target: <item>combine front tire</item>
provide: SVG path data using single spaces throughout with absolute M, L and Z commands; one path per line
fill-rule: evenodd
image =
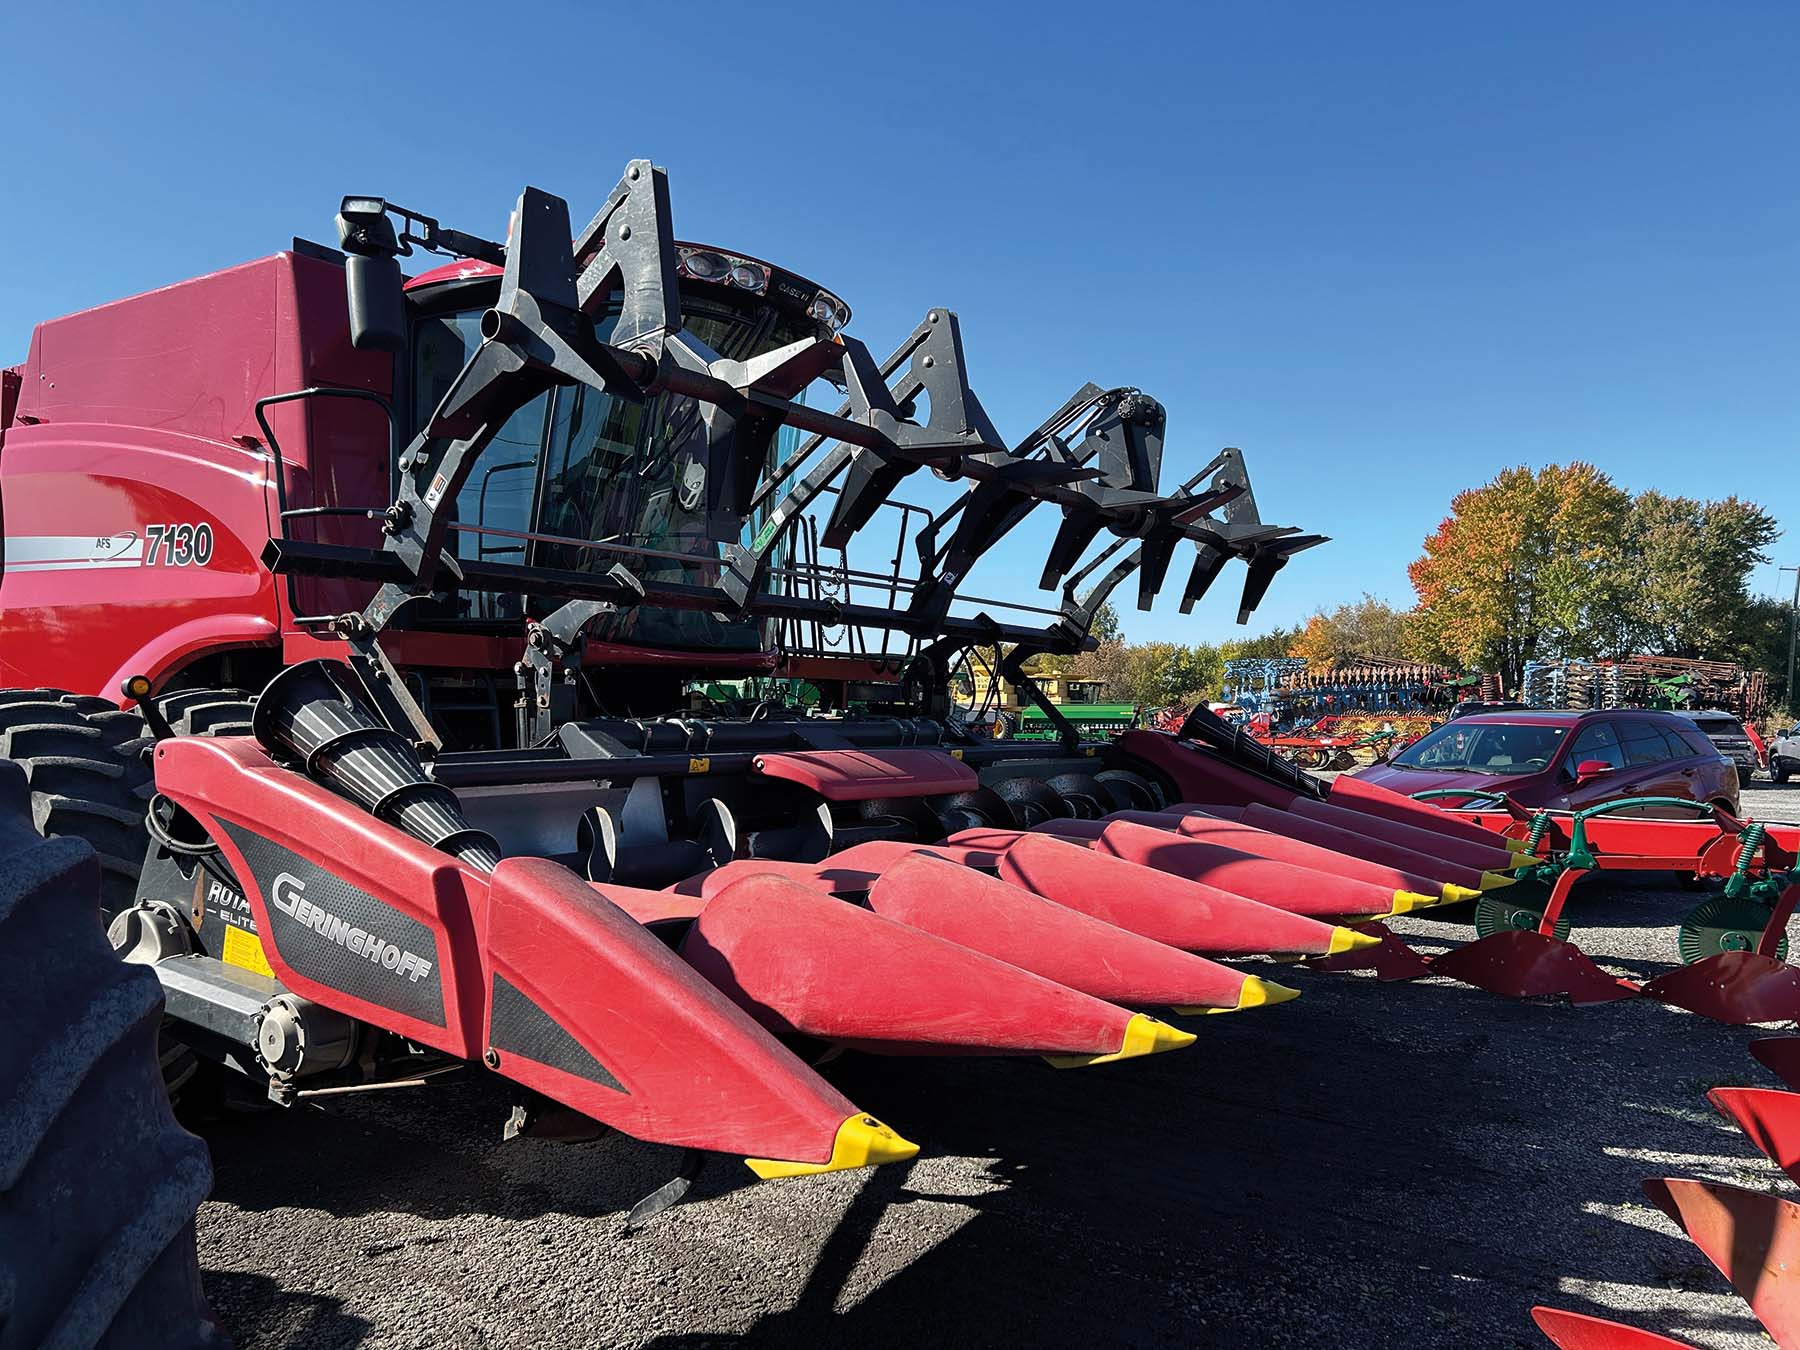
M 0 763 L 0 948 L 7 956 L 0 973 L 0 1206 L 0 1350 L 40 1346 L 190 1347 L 227 1344 L 204 1305 L 195 1250 L 194 1216 L 213 1179 L 205 1147 L 173 1120 L 158 1070 L 157 1038 L 163 1010 L 160 986 L 150 970 L 118 961 L 104 937 L 97 901 L 102 872 L 91 847 L 75 838 L 40 838 L 24 772 L 17 766 Z
M 48 690 L 0 691 L 0 759 L 9 759 L 21 768 L 30 792 L 29 815 L 37 832 L 47 837 L 73 837 L 87 842 L 98 856 L 101 869 L 101 903 L 109 915 L 132 902 L 148 842 L 143 823 L 152 771 L 138 751 L 147 732 L 142 718 L 103 699 Z
M 100 860 L 102 909 L 109 917 L 132 903 L 149 842 L 143 819 L 153 791 L 153 774 L 146 751 L 151 743 L 144 717 L 100 697 L 42 689 L 0 691 L 0 757 L 20 765 L 30 788 L 30 817 L 40 835 L 80 838 L 92 846 Z M 156 700 L 175 733 L 183 735 L 250 735 L 251 700 L 240 691 L 178 690 Z

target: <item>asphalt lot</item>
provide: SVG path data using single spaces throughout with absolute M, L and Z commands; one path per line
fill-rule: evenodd
M 1642 999 L 1580 1010 L 1554 1002 L 1515 1003 L 1439 979 L 1384 986 L 1365 976 L 1274 972 L 1305 992 L 1293 1003 L 1199 1023 L 1200 1043 L 1181 1054 L 1066 1073 L 1028 1062 L 841 1059 L 826 1070 L 853 1100 L 925 1146 L 913 1164 L 761 1185 L 731 1160 L 717 1160 L 688 1201 L 631 1238 L 621 1234 L 624 1210 L 670 1175 L 675 1153 L 615 1136 L 581 1146 L 499 1139 L 508 1098 L 498 1081 L 479 1077 L 198 1124 L 212 1146 L 218 1181 L 198 1227 L 207 1292 L 240 1346 L 702 1346 L 731 1343 L 878 1346 L 1545 1346 L 1526 1315 L 1536 1301 L 1618 1317 L 1710 1348 L 1767 1346 L 1744 1305 L 1637 1188 L 1646 1175 L 1694 1175 L 1791 1193 L 1792 1186 L 1702 1100 L 1709 1086 L 1774 1083 L 1744 1049 L 1763 1030 L 1729 1028 Z M 1676 960 L 1673 926 L 1698 896 L 1598 878 L 1576 893 L 1576 941 L 1615 973 L 1642 977 Z M 1800 820 L 1800 785 L 1747 792 L 1745 808 L 1758 818 Z M 1401 919 L 1394 926 L 1426 951 L 1472 935 L 1460 924 Z

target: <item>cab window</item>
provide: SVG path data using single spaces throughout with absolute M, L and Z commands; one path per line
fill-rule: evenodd
M 538 396 L 512 415 L 477 458 L 455 502 L 455 522 L 518 533 L 531 532 L 548 394 Z M 413 426 L 422 430 L 479 343 L 480 310 L 469 310 L 422 320 L 416 327 L 413 391 Z M 527 561 L 527 541 L 502 534 L 475 534 L 452 530 L 447 541 L 455 556 L 485 561 L 520 563 Z M 515 594 L 471 592 L 466 595 L 467 617 L 484 620 L 519 618 L 523 611 L 523 599 Z

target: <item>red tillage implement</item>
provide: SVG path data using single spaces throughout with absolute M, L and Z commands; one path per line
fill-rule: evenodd
M 1434 958 L 1421 957 L 1375 924 L 1361 930 L 1374 941 L 1316 962 L 1325 969 L 1369 969 L 1385 980 L 1441 974 L 1511 997 L 1565 995 L 1579 1005 L 1643 995 L 1735 1024 L 1800 1018 L 1800 972 L 1785 964 L 1785 925 L 1800 894 L 1791 886 L 1800 829 L 1741 822 L 1709 806 L 1677 799 L 1631 798 L 1571 814 L 1525 813 L 1496 796 L 1497 809 L 1446 813 L 1419 800 L 1395 808 L 1378 791 L 1345 793 L 1346 800 L 1379 806 L 1379 813 L 1335 806 L 1299 791 L 1285 794 L 1280 786 L 1208 752 L 1182 762 L 1178 788 L 1205 798 L 1156 811 L 1126 810 L 1098 820 L 1051 819 L 1036 829 L 1087 843 L 1094 850 L 1277 904 L 1348 920 L 1371 884 L 1394 887 L 1387 908 L 1364 910 L 1365 918 L 1404 912 L 1448 900 L 1475 899 L 1478 940 Z M 1670 871 L 1725 880 L 1723 894 L 1702 904 L 1682 926 L 1679 946 L 1685 964 L 1642 984 L 1607 973 L 1568 940 L 1567 902 L 1577 881 L 1594 871 Z M 1703 820 L 1655 819 L 1636 812 L 1683 809 Z
M 1631 798 L 1568 814 L 1523 812 L 1507 802 L 1496 808 L 1457 812 L 1470 823 L 1504 829 L 1533 857 L 1545 860 L 1522 874 L 1523 886 L 1483 900 L 1478 908 L 1478 942 L 1433 960 L 1432 969 L 1504 994 L 1556 992 L 1543 986 L 1566 979 L 1575 1002 L 1602 1001 L 1636 992 L 1734 1025 L 1800 1018 L 1800 972 L 1786 963 L 1786 926 L 1800 895 L 1795 885 L 1796 848 L 1800 846 L 1800 828 L 1741 821 L 1714 807 L 1676 798 Z M 1563 909 L 1580 878 L 1597 871 L 1666 872 L 1725 880 L 1722 893 L 1703 902 L 1681 923 L 1678 945 L 1683 964 L 1636 987 L 1609 977 L 1565 940 L 1569 925 Z M 1623 814 L 1648 810 L 1680 810 L 1702 818 L 1685 820 Z
M 1800 1214 L 1800 1206 L 1780 1196 L 1713 1182 L 1679 1178 L 1652 1178 L 1642 1182 L 1644 1193 L 1685 1232 L 1749 1305 L 1752 1312 L 1779 1346 L 1800 1346 Z M 1714 1107 L 1744 1131 L 1750 1141 L 1792 1178 L 1800 1168 L 1800 1093 L 1763 1088 L 1718 1088 L 1707 1094 Z M 1685 1342 L 1601 1318 L 1540 1306 L 1530 1310 L 1535 1323 L 1562 1350 L 1653 1350 L 1687 1346 Z M 1787 1078 L 1796 1066 L 1794 1054 L 1800 1038 L 1787 1037 L 1752 1041 L 1752 1052 Z

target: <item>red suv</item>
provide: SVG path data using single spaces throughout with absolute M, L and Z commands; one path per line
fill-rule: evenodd
M 1385 763 L 1359 770 L 1357 776 L 1406 795 L 1426 790 L 1465 787 L 1475 791 L 1503 790 L 1522 807 L 1571 811 L 1622 797 L 1665 796 L 1715 803 L 1737 814 L 1740 794 L 1737 769 L 1690 719 L 1653 711 L 1607 710 L 1590 712 L 1513 711 L 1474 715 L 1452 721 L 1414 742 Z

